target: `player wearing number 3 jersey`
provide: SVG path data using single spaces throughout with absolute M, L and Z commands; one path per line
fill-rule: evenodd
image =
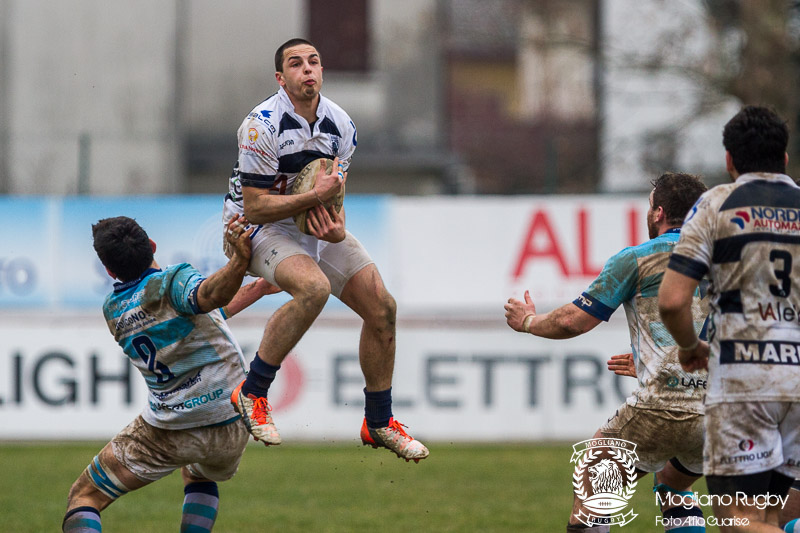
M 247 431 L 239 416 L 232 412 L 228 400 L 233 389 L 244 377 L 244 360 L 240 349 L 227 326 L 219 307 L 227 305 L 228 314 L 234 314 L 274 288 L 260 281 L 240 289 L 250 258 L 250 230 L 245 229 L 245 219 L 237 217 L 227 226 L 226 239 L 232 250 L 230 262 L 206 278 L 186 262 L 161 270 L 154 259 L 155 244 L 137 222 L 127 217 L 102 219 L 93 226 L 94 248 L 110 276 L 119 280 L 102 307 L 110 331 L 132 363 L 141 373 L 148 385 L 148 405 L 141 414 L 106 445 L 74 483 L 69 494 L 67 512 L 62 526 L 65 533 L 91 533 L 101 531 L 100 512 L 119 497 L 181 469 L 185 494 L 181 531 L 210 532 L 217 513 L 218 496 L 217 481 L 227 480 L 235 474 L 248 438 Z
M 787 161 L 788 127 L 772 110 L 748 105 L 733 117 L 723 129 L 727 171 L 735 182 L 717 186 L 704 194 L 688 215 L 659 292 L 659 307 L 665 324 L 681 348 L 678 355 L 685 370 L 708 368 L 709 381 L 706 402 L 704 469 L 712 495 L 785 495 L 795 477 L 800 477 L 800 293 L 798 267 L 800 255 L 800 188 L 785 172 Z M 748 519 L 754 531 L 781 531 L 776 527 L 779 505 L 762 508 L 737 498 L 728 506 L 725 499 L 715 498 L 714 511 L 718 517 Z M 705 275 L 711 278 L 711 325 L 708 344 L 698 340 L 687 321 L 688 297 Z

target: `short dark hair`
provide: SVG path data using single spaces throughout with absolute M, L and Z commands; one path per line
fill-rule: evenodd
M 153 252 L 148 235 L 142 227 L 133 219 L 123 216 L 102 219 L 92 226 L 93 246 L 103 265 L 119 279 L 124 282 L 137 279 L 150 267 L 153 261 Z
M 667 223 L 671 225 L 681 225 L 688 212 L 702 194 L 708 190 L 700 176 L 686 173 L 666 172 L 650 182 L 653 187 L 653 208 L 663 207 Z
M 788 143 L 788 128 L 786 122 L 782 119 L 771 109 L 759 106 L 746 106 L 737 113 L 725 126 L 723 132 L 723 144 L 726 150 L 731 156 L 734 167 L 739 174 L 755 172 L 785 173 L 786 169 L 785 155 Z
M 276 72 L 283 72 L 283 56 L 286 49 L 295 46 L 303 44 L 310 45 L 316 49 L 315 45 L 309 41 L 301 38 L 292 38 L 280 46 L 277 50 L 275 54 L 275 64 Z

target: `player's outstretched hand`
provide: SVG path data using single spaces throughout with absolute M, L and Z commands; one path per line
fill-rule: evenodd
M 323 202 L 327 202 L 335 197 L 340 191 L 346 182 L 347 176 L 347 172 L 343 172 L 343 166 L 339 161 L 338 157 L 334 158 L 330 173 L 326 173 L 325 165 L 320 165 L 316 178 L 314 188 L 319 199 Z
M 336 211 L 334 207 L 326 208 L 321 205 L 317 205 L 309 211 L 307 218 L 307 225 L 311 234 L 321 240 L 333 243 L 340 242 L 345 239 L 345 222 L 342 213 Z
M 678 355 L 681 366 L 686 372 L 691 372 L 699 370 L 708 369 L 708 362 L 710 350 L 707 341 L 700 340 L 695 348 L 691 350 L 679 350 Z
M 229 221 L 225 234 L 225 238 L 232 255 L 237 255 L 242 259 L 249 263 L 251 256 L 251 242 L 250 237 L 255 229 L 243 215 L 239 215 Z
M 613 355 L 607 362 L 608 370 L 613 372 L 616 374 L 621 376 L 636 377 L 636 371 L 632 353 Z
M 237 314 L 257 301 L 264 296 L 278 293 L 283 290 L 262 278 L 258 278 L 254 281 L 241 287 L 233 298 L 223 309 L 226 317 L 229 318 Z
M 530 293 L 527 289 L 524 294 L 525 302 L 511 298 L 507 302 L 504 307 L 506 312 L 505 315 L 508 325 L 516 331 L 523 332 L 529 332 L 531 319 L 526 325 L 526 320 L 530 316 L 532 320 L 536 315 L 536 311 L 535 306 L 530 296 Z

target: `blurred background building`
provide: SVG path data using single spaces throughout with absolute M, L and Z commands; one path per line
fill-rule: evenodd
M 99 0 L 0 0 L 0 194 L 54 194 L 223 193 L 236 155 L 235 131 L 248 110 L 275 91 L 273 56 L 276 46 L 295 35 L 311 39 L 321 51 L 325 73 L 323 93 L 347 109 L 359 128 L 359 145 L 347 191 L 404 195 L 632 192 L 646 190 L 650 179 L 666 169 L 703 173 L 711 183 L 723 180 L 721 125 L 745 102 L 774 105 L 796 131 L 800 21 L 798 1 L 673 0 L 298 0 L 141 0 L 132 4 Z M 797 161 L 799 135 L 794 135 L 790 161 Z

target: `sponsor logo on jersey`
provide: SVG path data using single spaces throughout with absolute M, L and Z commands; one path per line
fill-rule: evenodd
M 760 318 L 765 321 L 769 319 L 780 322 L 789 322 L 800 321 L 800 314 L 795 306 L 791 304 L 781 304 L 781 302 L 776 302 L 773 306 L 773 302 L 768 302 L 765 304 L 758 302 L 758 310 Z
M 262 110 L 258 113 L 254 111 L 248 114 L 248 118 L 254 119 L 266 125 L 271 125 L 269 120 L 273 111 L 269 110 Z
M 249 128 L 248 133 L 248 139 L 251 144 L 256 142 L 258 138 L 258 131 L 254 128 Z
M 734 341 L 729 340 L 720 342 L 720 364 L 769 364 L 796 365 L 800 364 L 800 359 L 798 355 L 799 343 L 784 341 Z
M 283 149 L 284 147 L 294 145 L 294 140 L 290 139 L 287 140 L 280 144 L 279 149 Z
M 256 153 L 263 156 L 268 156 L 268 154 L 264 151 L 255 147 L 242 144 L 240 144 L 239 147 L 240 149 Z
M 683 378 L 679 378 L 676 376 L 671 376 L 666 380 L 667 387 L 674 388 L 680 385 L 687 388 L 693 388 L 695 389 L 700 388 L 707 389 L 707 384 L 706 380 L 701 379 L 689 378 L 690 379 Z
M 764 451 L 741 454 L 742 455 L 726 456 L 721 457 L 720 462 L 722 464 L 733 464 L 746 463 L 761 459 L 766 459 L 772 456 L 773 450 L 764 450 Z M 754 445 L 753 441 L 746 439 L 739 443 L 740 450 L 743 446 L 747 446 L 751 443 Z M 744 451 L 748 451 L 753 448 L 742 450 Z
M 746 223 L 750 223 L 750 218 L 746 211 L 735 211 L 736 216 L 730 220 L 736 224 L 742 229 L 744 229 Z
M 765 229 L 794 232 L 800 232 L 800 209 L 785 208 L 777 207 L 750 207 L 748 211 L 741 210 L 734 213 L 736 215 L 730 221 L 736 224 L 742 229 L 752 221 L 753 229 Z
M 741 451 L 749 451 L 753 449 L 755 444 L 753 440 L 751 439 L 744 439 L 739 442 L 738 446 Z
M 180 411 L 192 409 L 206 404 L 210 402 L 218 400 L 224 396 L 224 389 L 217 389 L 217 390 L 188 399 L 181 403 L 170 405 L 162 402 L 160 403 L 149 402 L 152 411 L 159 411 L 163 410 L 176 411 Z

